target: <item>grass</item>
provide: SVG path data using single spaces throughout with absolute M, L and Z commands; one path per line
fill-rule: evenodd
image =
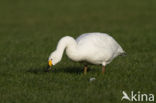
M 152 93 L 156 95 L 156 81 L 155 77 L 156 73 L 156 41 L 155 43 L 156 35 L 155 21 L 156 15 L 155 11 L 156 9 L 156 0 L 131 0 L 127 1 L 121 0 L 101 0 L 97 1 L 89 0 L 65 0 L 67 1 L 59 0 L 16 0 L 12 1 L 6 0 L 1 0 L 0 7 L 0 102 L 3 103 L 77 103 L 121 103 L 122 91 L 124 90 L 129 94 L 132 90 L 136 92 L 139 91 L 142 93 Z M 101 75 L 101 66 L 90 66 L 90 70 L 87 75 L 83 75 L 82 65 L 71 61 L 65 56 L 64 56 L 62 61 L 53 68 L 53 71 L 49 72 L 44 71 L 47 65 L 47 60 L 49 55 L 56 47 L 58 40 L 62 37 L 66 35 L 72 36 L 76 38 L 79 34 L 89 32 L 95 32 L 95 31 L 108 33 L 117 40 L 128 54 L 128 57 L 119 57 L 106 67 L 106 71 L 104 75 Z M 97 79 L 93 82 L 89 82 L 89 77 L 94 77 Z

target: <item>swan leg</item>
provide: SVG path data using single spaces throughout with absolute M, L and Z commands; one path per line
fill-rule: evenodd
M 102 74 L 104 74 L 105 70 L 105 66 L 102 66 Z
M 85 76 L 87 74 L 87 70 L 88 68 L 86 64 L 84 67 L 84 72 Z

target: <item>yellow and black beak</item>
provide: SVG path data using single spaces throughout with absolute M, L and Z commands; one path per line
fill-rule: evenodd
M 49 60 L 48 62 L 48 66 L 46 71 L 49 70 L 47 71 L 51 70 L 51 68 L 53 64 L 52 65 L 52 60 Z
M 49 60 L 48 63 L 49 67 L 52 67 L 52 60 Z

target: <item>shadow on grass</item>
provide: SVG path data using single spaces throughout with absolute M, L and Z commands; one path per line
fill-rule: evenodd
M 73 74 L 79 74 L 83 73 L 83 68 L 79 67 L 69 67 L 59 68 L 55 69 L 57 68 L 53 68 L 49 70 L 48 69 L 47 67 L 42 67 L 44 68 L 30 68 L 27 72 L 36 74 L 47 73 L 52 73 L 50 72 L 55 73 L 73 73 L 71 74 L 75 73 Z M 89 67 L 87 71 L 89 72 L 90 71 Z

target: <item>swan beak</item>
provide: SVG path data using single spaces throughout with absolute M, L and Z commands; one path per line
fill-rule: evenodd
M 52 66 L 52 60 L 48 60 L 50 61 L 48 63 L 51 68 Z

